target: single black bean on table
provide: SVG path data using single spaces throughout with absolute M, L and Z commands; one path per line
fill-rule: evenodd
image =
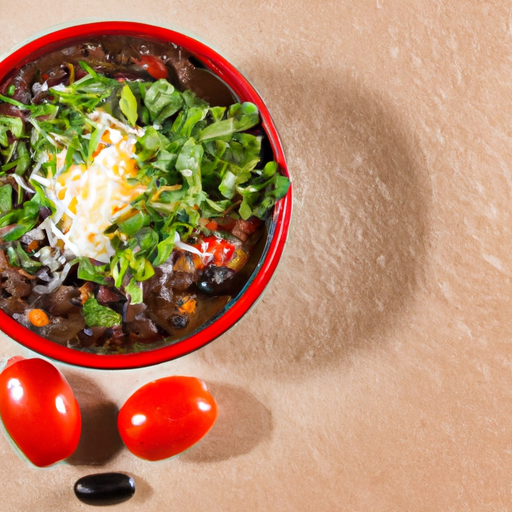
M 110 505 L 123 502 L 131 498 L 135 492 L 135 483 L 132 477 L 122 473 L 113 472 L 107 473 L 100 473 L 88 475 L 81 478 L 75 483 L 74 492 L 78 499 L 87 504 L 92 505 Z

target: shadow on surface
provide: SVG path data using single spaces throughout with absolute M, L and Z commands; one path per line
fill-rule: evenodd
M 135 505 L 145 505 L 150 499 L 154 492 L 152 487 L 146 480 L 139 476 L 131 473 L 127 473 L 135 480 L 135 485 L 136 491 L 133 497 L 129 502 Z
M 208 386 L 218 405 L 218 417 L 213 427 L 198 444 L 180 455 L 180 460 L 188 462 L 213 462 L 220 461 L 248 453 L 257 445 L 264 440 L 270 437 L 273 429 L 271 412 L 258 400 L 251 394 L 244 389 L 227 384 L 213 383 Z
M 101 389 L 90 379 L 75 373 L 65 372 L 65 376 L 74 392 L 82 414 L 82 431 L 77 450 L 65 461 L 72 465 L 103 465 L 115 457 L 122 448 L 123 444 L 117 429 L 117 407 L 114 403 L 99 398 L 102 394 Z
M 261 301 L 239 325 L 205 350 L 202 356 L 215 365 L 228 365 L 238 371 L 271 374 L 277 377 L 300 376 L 313 365 L 320 366 L 346 357 L 350 350 L 367 345 L 391 327 L 406 310 L 424 280 L 428 248 L 429 210 L 431 187 L 422 152 L 414 138 L 414 131 L 406 125 L 394 106 L 352 76 L 332 76 L 323 68 L 303 72 L 305 76 L 285 72 L 282 68 L 267 68 L 267 86 L 282 92 L 269 105 L 281 135 L 294 185 L 294 210 L 290 237 L 276 275 Z

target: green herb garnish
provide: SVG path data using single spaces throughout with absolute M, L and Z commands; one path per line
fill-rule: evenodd
M 7 96 L 0 96 L 0 102 L 6 102 L 23 111 L 29 128 L 26 133 L 20 117 L 0 116 L 0 176 L 15 173 L 35 194 L 14 208 L 12 185 L 5 183 L 0 188 L 0 228 L 6 228 L 1 237 L 4 242 L 16 241 L 40 222 L 40 207 L 54 214 L 57 206 L 45 195 L 45 182 L 65 172 L 73 165 L 90 165 L 98 151 L 106 129 L 93 114 L 102 111 L 112 116 L 128 129 L 139 130 L 135 147 L 136 175 L 128 179 L 130 184 L 141 188 L 142 192 L 105 231 L 114 252 L 108 263 L 99 265 L 84 257 L 79 257 L 78 278 L 102 285 L 113 284 L 130 296 L 132 303 L 142 302 L 141 282 L 153 276 L 155 267 L 167 261 L 178 237 L 185 240 L 196 230 L 201 229 L 200 220 L 229 216 L 245 219 L 255 216 L 265 220 L 275 203 L 288 191 L 289 180 L 280 174 L 275 161 L 260 165 L 261 137 L 247 132 L 260 122 L 258 110 L 253 103 L 236 103 L 227 108 L 212 107 L 189 91 L 180 92 L 164 78 L 153 82 L 119 82 L 98 73 L 82 61 L 85 76 L 67 86 L 62 85 L 51 89 L 45 99 L 38 105 L 25 105 Z M 120 323 L 117 313 L 89 298 L 84 307 L 87 325 L 113 326 Z M 17 248 L 10 256 L 25 268 L 35 268 Z M 18 189 L 18 200 L 24 198 L 21 185 Z
M 88 327 L 112 327 L 121 325 L 122 319 L 121 315 L 106 306 L 101 306 L 95 298 L 90 298 L 84 303 L 83 310 L 83 316 Z

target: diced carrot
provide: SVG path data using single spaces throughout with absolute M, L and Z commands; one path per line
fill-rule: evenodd
M 34 309 L 29 311 L 28 315 L 28 319 L 34 326 L 39 327 L 47 326 L 50 322 L 49 318 L 45 311 L 41 309 Z
M 204 226 L 208 229 L 212 231 L 213 231 L 217 230 L 218 226 L 218 224 L 216 221 L 212 220 L 211 220 Z
M 191 297 L 187 297 L 189 298 L 185 298 L 185 300 L 178 309 L 179 309 L 180 312 L 185 313 L 191 314 L 195 311 L 196 307 L 196 300 Z
M 30 252 L 36 251 L 39 247 L 39 243 L 37 240 L 33 240 L 28 244 L 27 249 L 27 251 Z

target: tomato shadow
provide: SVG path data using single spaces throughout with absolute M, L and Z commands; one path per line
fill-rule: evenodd
M 273 423 L 271 411 L 262 404 L 259 400 L 246 390 L 232 385 L 220 383 L 208 383 L 208 387 L 218 404 L 218 417 L 212 428 L 201 441 L 179 456 L 181 461 L 196 463 L 221 461 L 249 453 L 260 443 L 270 438 L 273 430 Z
M 431 217 L 432 191 L 427 160 L 416 133 L 417 127 L 409 123 L 411 115 L 353 71 L 335 71 L 322 67 L 288 70 L 269 62 L 248 63 L 248 67 L 259 66 L 253 72 L 263 77 L 260 91 L 265 99 L 280 132 L 293 182 L 294 200 L 290 235 L 276 274 L 261 299 L 241 322 L 201 352 L 200 357 L 216 366 L 226 366 L 242 375 L 303 378 L 305 374 L 344 362 L 358 352 L 382 343 L 399 322 L 406 318 L 420 291 L 428 285 L 429 250 L 431 243 Z
M 82 413 L 82 432 L 78 446 L 74 453 L 65 461 L 69 464 L 74 466 L 85 465 L 103 465 L 114 458 L 124 446 L 117 428 L 117 418 L 118 410 L 116 404 L 105 399 L 98 399 L 102 394 L 101 389 L 91 380 L 82 375 L 74 373 L 66 373 L 66 378 L 74 392 Z

